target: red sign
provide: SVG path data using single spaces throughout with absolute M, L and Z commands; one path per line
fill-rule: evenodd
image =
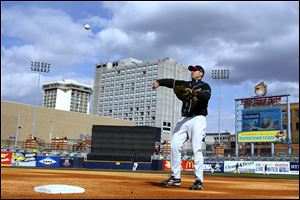
M 181 171 L 188 172 L 193 172 L 194 170 L 194 161 L 192 160 L 182 160 L 181 165 Z M 162 170 L 165 171 L 170 171 L 171 169 L 171 164 L 169 160 L 163 160 L 162 163 Z
M 12 152 L 1 152 L 1 166 L 10 166 L 11 164 L 12 156 Z
M 242 99 L 241 102 L 243 104 L 269 104 L 277 102 L 280 102 L 281 101 L 281 97 L 279 96 L 276 96 L 272 97 L 268 97 L 256 98 Z

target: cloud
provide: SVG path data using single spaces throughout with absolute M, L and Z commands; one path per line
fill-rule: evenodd
M 11 61 L 12 56 L 17 59 L 21 59 L 26 60 L 29 65 L 29 60 L 45 60 L 55 66 L 69 70 L 75 64 L 81 64 L 87 62 L 92 57 L 96 55 L 96 53 L 93 49 L 97 48 L 97 44 L 92 37 L 92 33 L 84 30 L 82 24 L 78 24 L 72 21 L 72 19 L 62 11 L 49 8 L 39 8 L 29 7 L 28 9 L 16 8 L 3 9 L 1 24 L 2 28 L 5 30 L 2 34 L 12 40 L 22 40 L 26 45 L 9 47 L 9 39 L 6 44 L 6 51 L 2 52 L 4 59 Z
M 1 98 L 34 104 L 34 100 L 36 85 L 35 77 L 29 70 L 31 60 L 49 62 L 52 66 L 51 73 L 41 76 L 41 82 L 48 80 L 59 80 L 66 78 L 93 84 L 94 68 L 95 63 L 118 60 L 128 57 L 133 57 L 147 61 L 170 57 L 184 65 L 197 64 L 203 65 L 206 71 L 205 80 L 210 83 L 213 90 L 213 99 L 211 99 L 211 119 L 217 119 L 216 112 L 218 82 L 211 79 L 211 70 L 225 67 L 230 69 L 230 79 L 222 82 L 223 108 L 222 113 L 229 116 L 223 123 L 222 128 L 231 129 L 226 124 L 232 124 L 233 99 L 254 96 L 254 86 L 263 80 L 268 86 L 268 94 L 290 94 L 292 99 L 298 102 L 299 96 L 299 2 L 102 2 L 101 5 L 110 15 L 96 15 L 97 11 L 90 12 L 84 9 L 82 13 L 94 13 L 85 15 L 65 11 L 63 7 L 52 8 L 48 7 L 21 6 L 21 4 L 2 9 L 1 16 L 1 34 L 2 38 L 1 51 Z M 85 23 L 92 24 L 92 30 L 86 31 L 82 28 Z M 20 85 L 27 87 L 19 93 Z M 217 126 L 213 124 L 209 126 L 213 129 Z
M 230 66 L 234 69 L 232 73 L 231 82 L 234 83 L 238 83 L 243 81 L 252 79 L 254 81 L 265 80 L 274 81 L 278 80 L 285 81 L 295 81 L 299 82 L 299 41 L 297 38 L 299 33 L 299 29 L 296 29 L 288 34 L 279 36 L 274 36 L 267 40 L 262 42 L 258 42 L 251 45 L 242 45 L 232 48 L 230 54 L 225 54 L 219 58 L 217 65 L 222 66 Z
M 299 102 L 299 83 L 288 81 L 289 82 L 273 81 L 275 82 L 267 83 L 266 83 L 268 86 L 267 85 L 268 95 L 281 95 L 286 94 L 290 95 L 290 101 L 293 102 Z
M 226 67 L 232 69 L 230 83 L 237 84 L 247 80 L 257 81 L 262 80 L 270 81 L 277 80 L 299 82 L 299 56 L 299 20 L 298 3 L 292 2 L 218 2 L 189 2 L 185 3 L 173 2 L 151 2 L 147 3 L 141 2 L 124 2 L 111 5 L 103 4 L 114 13 L 110 22 L 105 24 L 109 30 L 114 29 L 116 34 L 118 28 L 122 35 L 116 36 L 115 45 L 107 42 L 103 46 L 111 52 L 116 52 L 126 57 L 133 55 L 146 60 L 161 57 L 173 57 L 182 64 L 201 63 L 209 69 L 221 67 Z M 126 44 L 119 38 L 126 38 Z M 147 33 L 151 35 L 151 39 L 146 37 Z M 282 68 L 288 69 L 282 74 Z

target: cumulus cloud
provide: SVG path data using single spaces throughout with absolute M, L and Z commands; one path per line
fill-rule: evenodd
M 27 80 L 33 78 L 28 72 L 31 60 L 44 61 L 51 63 L 53 67 L 52 73 L 48 77 L 60 79 L 64 76 L 69 76 L 84 81 L 93 83 L 93 71 L 87 77 L 86 72 L 87 65 L 93 68 L 96 63 L 117 60 L 128 57 L 133 57 L 143 60 L 153 60 L 166 57 L 171 57 L 183 64 L 202 64 L 207 71 L 205 79 L 210 82 L 214 90 L 219 85 L 210 78 L 211 69 L 226 67 L 231 70 L 230 79 L 224 82 L 224 92 L 234 88 L 239 91 L 239 95 L 252 95 L 244 91 L 253 91 L 253 86 L 263 80 L 268 84 L 270 94 L 290 93 L 294 99 L 299 98 L 299 71 L 299 2 L 293 2 L 102 2 L 101 6 L 110 13 L 108 17 L 101 15 L 90 14 L 78 19 L 63 10 L 58 8 L 29 7 L 16 6 L 2 9 L 1 16 L 1 34 L 5 40 L 1 46 L 1 78 L 6 81 L 1 81 L 1 97 L 13 99 L 19 84 L 25 84 Z M 20 98 L 29 99 L 35 94 L 35 86 L 27 84 L 29 89 L 20 94 Z M 90 31 L 85 31 L 82 26 L 86 23 L 90 23 L 94 28 Z M 17 83 L 8 83 L 13 80 Z
M 19 46 L 5 47 L 5 51 L 2 51 L 1 54 L 7 62 L 17 59 L 21 59 L 29 64 L 31 60 L 46 60 L 54 66 L 70 69 L 74 64 L 80 64 L 88 61 L 92 57 L 96 55 L 96 52 L 90 50 L 96 48 L 97 43 L 93 39 L 91 33 L 84 30 L 81 24 L 77 24 L 67 15 L 62 11 L 49 8 L 38 8 L 31 7 L 24 9 L 25 8 L 15 7 L 17 8 L 3 9 L 1 16 L 1 25 L 5 31 L 3 31 L 2 35 L 11 39 L 9 40 L 21 40 L 24 44 Z M 14 63 L 14 68 L 20 66 Z M 10 66 L 5 65 L 4 67 L 10 68 Z
M 298 24 L 297 17 L 298 13 L 295 10 L 298 4 L 294 3 L 287 4 L 283 2 L 273 3 L 249 2 L 247 3 L 243 2 L 239 3 L 233 2 L 189 2 L 185 3 L 171 2 L 151 2 L 147 3 L 139 2 L 129 2 L 123 3 L 118 7 L 114 5 L 111 9 L 115 14 L 111 21 L 110 26 L 117 27 L 125 32 L 129 34 L 136 33 L 142 33 L 150 31 L 154 32 L 157 36 L 155 42 L 157 48 L 177 45 L 183 48 L 198 48 L 203 50 L 198 53 L 213 52 L 219 52 L 233 45 L 242 44 L 250 44 L 264 40 L 277 35 L 283 35 L 287 33 L 292 29 L 297 28 Z M 277 21 L 279 23 L 271 23 Z M 227 46 L 223 46 L 224 42 Z M 224 49 L 219 47 L 225 47 Z

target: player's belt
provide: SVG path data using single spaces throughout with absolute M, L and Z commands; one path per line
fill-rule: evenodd
M 182 113 L 182 116 L 185 117 L 193 117 L 201 115 L 199 114 L 191 114 L 193 115 L 190 114 Z

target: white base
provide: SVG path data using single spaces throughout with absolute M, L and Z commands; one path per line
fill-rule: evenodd
M 34 190 L 35 192 L 39 192 L 51 194 L 62 194 L 79 193 L 84 193 L 85 191 L 85 189 L 80 187 L 67 185 L 57 184 L 53 185 L 51 185 L 39 186 L 35 187 Z

